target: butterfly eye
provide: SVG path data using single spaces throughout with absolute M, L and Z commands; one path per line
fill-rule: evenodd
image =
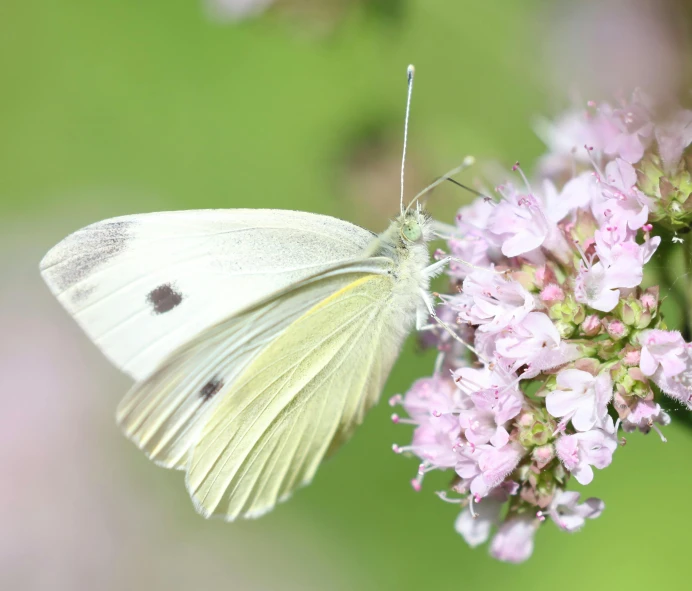
M 415 242 L 419 240 L 422 236 L 422 232 L 420 226 L 416 221 L 412 220 L 407 220 L 402 226 L 401 233 L 403 237 L 407 240 L 411 242 Z

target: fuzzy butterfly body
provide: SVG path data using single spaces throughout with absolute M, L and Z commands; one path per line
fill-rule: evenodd
M 404 340 L 415 323 L 420 326 L 432 309 L 428 281 L 442 266 L 430 263 L 427 242 L 431 237 L 429 218 L 418 209 L 404 211 L 380 236 L 336 218 L 295 211 L 238 209 L 157 213 L 121 217 L 96 223 L 70 235 L 51 250 L 41 262 L 41 272 L 52 292 L 102 351 L 119 368 L 137 381 L 118 407 L 117 418 L 125 434 L 158 465 L 186 471 L 186 483 L 196 508 L 205 516 L 218 515 L 229 520 L 260 515 L 312 479 L 321 460 L 345 442 L 379 396 Z

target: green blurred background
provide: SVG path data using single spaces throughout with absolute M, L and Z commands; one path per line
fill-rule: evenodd
M 350 443 L 322 467 L 314 483 L 262 520 L 232 524 L 204 520 L 195 514 L 179 474 L 158 469 L 119 434 L 113 420 L 114 408 L 129 384 L 89 343 L 42 285 L 37 268 L 41 256 L 70 231 L 108 216 L 166 209 L 253 207 L 292 208 L 337 215 L 381 231 L 396 208 L 407 64 L 417 65 L 411 124 L 408 192 L 414 192 L 470 154 L 508 164 L 520 158 L 529 168 L 544 148 L 531 132 L 533 118 L 566 104 L 570 90 L 592 91 L 597 72 L 611 82 L 603 52 L 579 50 L 591 23 L 603 27 L 603 5 L 588 3 L 436 0 L 336 2 L 313 13 L 309 0 L 293 11 L 286 1 L 267 14 L 239 22 L 214 19 L 198 0 L 4 0 L 0 13 L 0 465 L 0 589 L 500 589 L 683 589 L 689 573 L 685 495 L 691 484 L 692 431 L 673 425 L 667 431 L 669 443 L 635 434 L 583 494 L 603 497 L 607 507 L 603 516 L 572 536 L 547 523 L 539 532 L 533 559 L 518 567 L 490 560 L 484 547 L 471 551 L 453 529 L 457 508 L 443 503 L 432 493 L 446 481 L 429 477 L 418 495 L 408 485 L 418 463 L 391 453 L 391 443 L 408 441 L 410 428 L 391 425 L 389 406 L 380 403 Z M 393 371 L 383 398 L 405 390 L 414 378 L 431 373 L 432 358 L 418 353 L 412 340 Z M 444 186 L 429 205 L 435 216 L 448 219 L 469 196 Z M 662 27 L 648 11 L 639 32 Z M 565 84 L 566 67 L 582 73 Z

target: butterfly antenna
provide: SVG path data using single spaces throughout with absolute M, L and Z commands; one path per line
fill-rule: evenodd
M 407 69 L 407 87 L 408 85 L 407 98 L 404 132 L 403 153 L 402 157 L 401 172 L 400 204 L 400 209 L 402 216 L 404 213 L 404 175 L 406 154 L 408 133 L 408 127 L 414 75 L 415 69 L 413 65 L 409 65 Z
M 417 194 L 411 201 L 407 207 L 406 212 L 416 202 L 422 197 L 444 182 L 451 179 L 451 177 L 475 164 L 475 158 L 471 156 L 467 156 L 463 161 L 462 164 L 449 171 L 437 179 L 431 184 Z
M 472 188 L 459 182 L 452 178 L 448 177 L 446 180 L 463 189 L 478 197 L 483 198 L 484 200 L 492 202 L 493 200 L 491 197 Z

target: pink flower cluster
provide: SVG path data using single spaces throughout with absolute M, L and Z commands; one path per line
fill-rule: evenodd
M 550 151 L 540 162 L 538 179 L 531 184 L 516 164 L 522 183 L 498 185 L 495 198 L 482 197 L 460 210 L 453 226 L 439 225 L 455 261 L 450 268 L 451 293 L 440 296 L 438 316 L 456 328 L 453 335 L 441 328 L 424 339 L 439 350 L 435 373 L 414 383 L 408 392 L 389 401 L 403 407 L 408 417 L 393 416 L 394 422 L 415 424 L 411 445 L 393 447 L 397 453 L 412 453 L 421 460 L 413 488 L 420 491 L 425 473 L 435 469 L 455 472 L 449 491 L 437 493 L 444 500 L 462 506 L 455 528 L 473 548 L 491 538 L 490 553 L 501 561 L 520 562 L 532 555 L 534 535 L 542 522 L 549 521 L 571 533 L 602 513 L 604 502 L 591 497 L 580 503 L 580 493 L 566 490 L 570 479 L 587 486 L 598 471 L 609 466 L 618 447 L 618 431 L 658 431 L 671 420 L 661 405 L 676 404 L 692 408 L 692 349 L 679 332 L 668 330 L 661 316 L 658 287 L 642 287 L 645 266 L 661 244 L 661 236 L 692 223 L 692 207 L 687 202 L 692 186 L 685 159 L 692 136 L 692 111 L 653 106 L 640 91 L 618 106 L 590 104 L 586 112 L 568 114 L 543 130 Z

